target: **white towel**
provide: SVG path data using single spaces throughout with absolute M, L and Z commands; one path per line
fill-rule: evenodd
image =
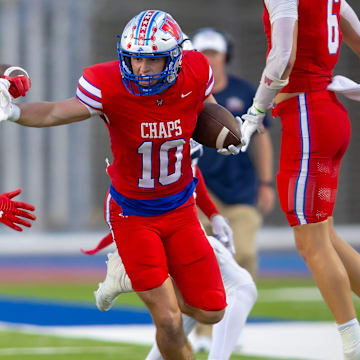
M 360 101 L 360 84 L 359 84 L 348 78 L 344 76 L 339 75 L 335 75 L 337 76 L 333 77 L 332 82 L 328 85 L 327 90 L 333 91 L 337 93 L 339 93 L 345 96 L 346 97 L 356 101 Z

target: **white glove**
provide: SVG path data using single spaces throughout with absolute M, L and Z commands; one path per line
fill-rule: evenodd
M 235 251 L 233 239 L 233 234 L 232 230 L 227 221 L 223 216 L 219 214 L 215 214 L 210 218 L 210 222 L 212 227 L 212 230 L 214 235 L 231 253 L 235 254 Z
M 222 155 L 238 155 L 242 146 L 243 146 L 242 140 L 241 139 L 241 144 L 237 146 L 234 145 L 230 145 L 226 148 L 219 149 L 216 151 Z M 243 132 L 242 128 L 243 126 L 243 122 L 239 116 L 234 117 L 237 121 L 239 125 L 240 130 L 240 134 L 244 133 Z
M 263 120 L 265 116 L 265 113 L 258 109 L 255 105 L 255 99 L 253 105 L 248 109 L 247 114 L 242 115 L 243 124 L 242 125 L 242 139 L 241 139 L 243 146 L 241 147 L 241 151 L 244 152 L 246 151 L 249 145 L 251 137 L 255 131 L 262 132 L 264 131 Z
M 12 98 L 8 90 L 10 86 L 10 82 L 8 80 L 0 78 L 0 121 L 2 121 L 7 120 L 12 110 Z

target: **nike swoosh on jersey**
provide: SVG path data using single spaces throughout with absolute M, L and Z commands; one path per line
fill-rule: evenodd
M 185 94 L 181 94 L 181 98 L 185 98 L 186 97 L 192 93 L 192 91 L 189 92 Z

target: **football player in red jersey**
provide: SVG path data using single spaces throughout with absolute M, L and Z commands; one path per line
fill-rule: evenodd
M 17 231 L 21 231 L 23 230 L 21 226 L 31 227 L 32 223 L 25 219 L 35 220 L 36 216 L 28 211 L 34 211 L 35 209 L 33 205 L 23 202 L 11 200 L 22 192 L 21 188 L 7 193 L 0 194 L 0 222 Z M 30 79 L 27 73 L 23 68 L 6 64 L 0 65 L 0 72 L 1 76 L 0 83 L 0 101 L 2 106 L 6 106 L 11 104 L 11 97 L 16 98 L 20 96 L 25 96 L 31 85 Z M 1 110 L 0 112 L 0 119 L 1 117 Z
M 252 134 L 261 127 L 263 114 L 275 101 L 274 115 L 279 115 L 282 123 L 282 137 L 279 172 L 277 176 L 277 185 L 281 206 L 294 232 L 296 247 L 308 266 L 323 297 L 335 319 L 342 339 L 344 359 L 360 359 L 360 330 L 351 295 L 352 290 L 360 297 L 360 255 L 338 236 L 334 228 L 333 213 L 336 196 L 340 163 L 350 141 L 350 125 L 347 113 L 333 91 L 329 91 L 328 87 L 332 80 L 333 70 L 338 58 L 342 37 L 356 54 L 360 55 L 360 22 L 355 13 L 345 0 L 265 0 L 263 19 L 269 47 L 266 65 L 252 106 L 243 117 L 243 142 L 247 144 L 242 150 L 246 150 Z M 235 153 L 240 150 L 233 147 L 230 151 Z
M 208 236 L 207 238 L 213 249 L 217 259 L 224 285 L 228 305 L 225 311 L 223 319 L 214 325 L 212 339 L 209 345 L 209 359 L 230 359 L 232 353 L 245 324 L 248 315 L 257 298 L 257 292 L 255 284 L 249 272 L 238 265 L 232 255 L 235 251 L 233 244 L 232 231 L 226 220 L 219 212 L 208 192 L 201 171 L 197 165 L 199 158 L 203 152 L 203 146 L 191 138 L 191 156 L 194 175 L 199 179 L 194 196 L 196 200 L 196 204 L 208 217 L 212 225 L 212 230 L 216 237 Z M 95 295 L 97 308 L 102 311 L 107 311 L 112 307 L 117 297 L 125 291 L 133 291 L 130 280 L 126 273 L 121 259 L 116 251 L 108 254 L 107 269 L 105 280 L 100 283 Z M 108 233 L 93 250 L 80 250 L 86 254 L 91 255 L 113 243 L 112 233 Z M 196 320 L 184 314 L 182 316 L 184 332 L 188 336 L 196 324 Z M 161 360 L 162 357 L 155 342 L 145 360 Z
M 156 339 L 162 356 L 166 359 L 193 359 L 193 353 L 182 329 L 181 311 L 204 323 L 215 323 L 222 319 L 226 305 L 225 293 L 218 265 L 213 251 L 199 223 L 192 193 L 197 182 L 192 173 L 189 142 L 204 101 L 215 101 L 211 95 L 213 80 L 212 71 L 205 57 L 197 51 L 183 51 L 182 47 L 184 40 L 180 27 L 170 15 L 162 11 L 147 10 L 134 17 L 126 26 L 118 43 L 119 60 L 95 65 L 85 69 L 79 81 L 76 97 L 64 101 L 34 103 L 11 107 L 8 118 L 25 126 L 42 127 L 66 124 L 87 119 L 96 113 L 102 117 L 109 131 L 114 162 L 107 170 L 112 182 L 106 202 L 108 222 L 127 273 L 135 290 L 149 309 L 157 329 Z

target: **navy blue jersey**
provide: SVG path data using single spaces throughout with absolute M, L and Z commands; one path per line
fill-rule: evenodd
M 199 160 L 198 164 L 204 176 L 207 187 L 222 201 L 227 204 L 244 204 L 255 205 L 257 197 L 257 193 L 258 181 L 255 169 L 249 153 L 249 148 L 246 153 L 241 152 L 235 156 L 231 155 L 225 156 L 217 153 L 216 149 L 212 149 L 204 146 L 204 154 Z M 219 93 L 213 94 L 218 103 L 225 107 L 232 112 L 234 116 L 242 116 L 252 104 L 255 93 L 254 87 L 249 82 L 229 75 L 227 87 Z M 265 116 L 264 125 L 268 126 L 268 120 Z

